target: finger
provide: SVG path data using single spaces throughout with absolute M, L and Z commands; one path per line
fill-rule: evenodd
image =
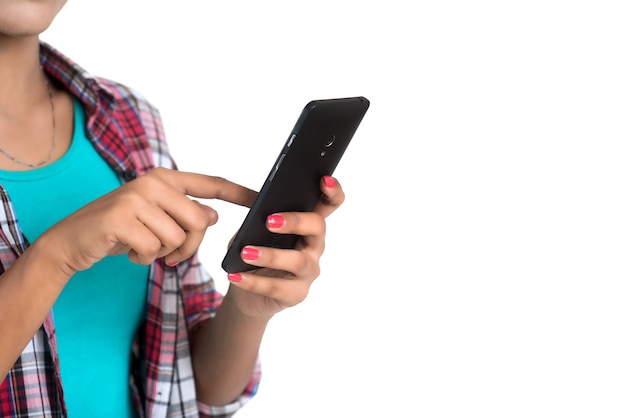
M 314 209 L 314 211 L 325 217 L 327 217 L 335 211 L 345 200 L 345 195 L 341 186 L 335 177 L 325 176 L 320 181 L 320 185 L 322 194 Z
M 216 223 L 218 218 L 217 212 L 210 207 L 192 200 L 173 189 L 168 188 L 162 191 L 160 198 L 157 204 L 160 209 L 164 211 L 176 221 L 184 230 L 189 232 L 199 230 L 203 231 L 210 226 Z
M 199 210 L 200 215 L 194 218 L 190 224 L 185 227 L 186 235 L 184 242 L 175 249 L 167 256 L 166 263 L 172 265 L 188 258 L 196 252 L 205 236 L 207 228 L 213 225 L 217 222 L 218 216 L 217 212 L 210 207 L 196 202 L 194 202 L 194 206 Z
M 161 176 L 168 176 L 173 173 L 169 171 L 161 171 L 144 179 L 141 187 L 149 188 L 155 191 L 152 199 L 157 205 L 143 205 L 138 212 L 141 219 L 163 242 L 163 247 L 160 252 L 159 256 L 166 256 L 167 264 L 175 264 L 190 257 L 197 249 L 201 243 L 207 228 L 217 222 L 217 213 L 211 208 L 191 199 L 179 189 Z M 164 216 L 171 219 L 167 221 Z M 183 231 L 177 231 L 176 227 Z M 184 175 L 193 173 L 183 173 Z
M 211 208 L 191 199 L 177 188 L 161 177 L 163 174 L 167 176 L 168 171 L 165 171 L 158 175 L 147 176 L 141 180 L 141 183 L 135 183 L 135 187 L 139 187 L 144 190 L 148 189 L 152 190 L 151 197 L 143 198 L 140 193 L 133 195 L 128 195 L 127 199 L 132 199 L 128 205 L 137 208 L 138 217 L 147 218 L 147 212 L 153 216 L 157 216 L 157 210 L 163 211 L 172 218 L 185 231 L 204 230 L 217 221 L 217 213 Z M 154 208 L 152 211 L 149 210 L 150 206 Z M 158 224 L 153 226 L 157 228 Z
M 279 249 L 269 247 L 251 246 L 245 246 L 240 253 L 242 260 L 248 264 L 258 267 L 267 268 L 287 272 L 299 277 L 316 277 L 320 274 L 319 259 L 321 255 L 317 253 L 313 254 L 306 250 L 301 250 Z
M 155 259 L 159 257 L 161 249 L 161 240 L 144 224 L 138 220 L 125 228 L 125 233 L 118 238 L 119 241 L 127 245 L 130 249 L 128 254 L 131 261 L 135 263 L 147 265 L 152 263 Z
M 155 206 L 145 206 L 139 215 L 139 220 L 157 237 L 160 242 L 161 247 L 157 257 L 161 257 L 169 254 L 184 244 L 188 238 L 186 230 L 176 221 L 161 209 Z
M 194 204 L 198 205 L 202 211 L 203 210 L 209 217 L 210 221 L 210 226 L 214 225 L 218 221 L 219 217 L 217 211 L 216 211 L 212 208 L 197 201 L 198 200 L 193 200 Z
M 174 265 L 183 260 L 185 260 L 193 255 L 197 250 L 202 242 L 205 235 L 206 229 L 190 231 L 186 233 L 186 240 L 179 246 L 173 251 L 166 256 L 166 263 L 169 265 Z
M 195 173 L 157 168 L 153 170 L 156 175 L 163 178 L 180 191 L 187 195 L 199 198 L 212 199 L 217 199 L 243 206 L 250 207 L 256 197 L 257 192 L 235 183 L 229 181 L 224 178 Z
M 325 218 L 318 213 L 312 212 L 284 212 L 268 215 L 266 222 L 266 226 L 270 232 L 284 234 L 293 234 L 301 236 L 306 240 L 307 246 L 317 249 L 320 254 L 323 250 L 324 246 L 326 231 L 326 223 Z

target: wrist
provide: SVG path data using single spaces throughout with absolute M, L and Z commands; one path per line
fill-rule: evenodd
M 225 295 L 219 310 L 227 311 L 230 317 L 236 318 L 243 323 L 253 325 L 260 325 L 265 326 L 274 315 L 274 312 L 265 312 L 254 308 L 255 304 L 252 306 L 248 306 L 250 301 L 247 297 L 249 292 L 233 285 L 230 285 Z
M 47 273 L 46 277 L 51 280 L 57 281 L 60 285 L 64 286 L 77 271 L 71 267 L 63 245 L 56 240 L 54 235 L 46 232 L 39 237 L 36 241 L 32 243 L 27 251 L 29 258 L 41 269 Z

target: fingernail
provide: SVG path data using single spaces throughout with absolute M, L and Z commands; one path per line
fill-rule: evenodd
M 171 267 L 174 267 L 178 265 L 180 263 L 177 261 L 173 262 L 167 262 L 167 265 Z
M 259 257 L 260 253 L 260 251 L 254 248 L 246 247 L 244 247 L 241 252 L 241 255 L 243 259 L 250 260 L 255 260 Z
M 229 273 L 228 276 L 228 280 L 232 281 L 233 282 L 240 282 L 242 279 L 242 275 L 239 273 Z
M 331 188 L 335 186 L 336 184 L 336 183 L 335 179 L 330 176 L 324 176 L 323 179 L 326 186 Z
M 275 228 L 273 229 L 279 228 L 283 226 L 285 222 L 284 217 L 280 215 L 269 215 L 267 218 L 267 224 L 269 228 Z

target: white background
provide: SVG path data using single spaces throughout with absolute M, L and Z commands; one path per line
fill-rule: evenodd
M 346 191 L 347 203 L 328 220 L 327 250 L 322 260 L 323 271 L 305 302 L 273 318 L 262 346 L 264 377 L 259 393 L 237 417 L 401 416 L 406 417 L 626 417 L 626 170 L 625 121 L 626 103 L 625 14 L 618 1 L 356 1 L 241 1 L 71 0 L 43 37 L 90 71 L 136 87 L 161 109 L 172 150 L 180 169 L 221 176 L 258 189 L 305 103 L 313 99 L 365 95 L 372 105 L 336 173 Z M 209 230 L 201 249 L 204 262 L 223 292 L 228 283 L 219 266 L 227 242 L 245 215 L 244 209 L 215 202 L 221 221 Z

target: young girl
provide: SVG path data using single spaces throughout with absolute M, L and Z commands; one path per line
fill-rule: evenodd
M 217 221 L 217 212 L 192 198 L 217 199 L 249 207 L 257 193 L 221 178 L 179 171 L 168 152 L 158 111 L 137 92 L 121 84 L 91 74 L 38 38 L 65 4 L 65 0 L 0 0 L 0 197 L 0 360 L 0 415 L 4 417 L 171 417 L 232 416 L 257 390 L 260 378 L 258 351 L 267 324 L 274 314 L 303 300 L 319 272 L 325 237 L 325 218 L 344 202 L 344 193 L 336 180 L 328 176 L 319 180 L 323 197 L 312 213 L 279 213 L 268 216 L 267 226 L 272 232 L 302 235 L 296 251 L 249 246 L 242 251 L 242 259 L 259 269 L 228 275 L 231 284 L 225 295 L 218 294 L 211 279 L 196 257 L 206 229 Z

